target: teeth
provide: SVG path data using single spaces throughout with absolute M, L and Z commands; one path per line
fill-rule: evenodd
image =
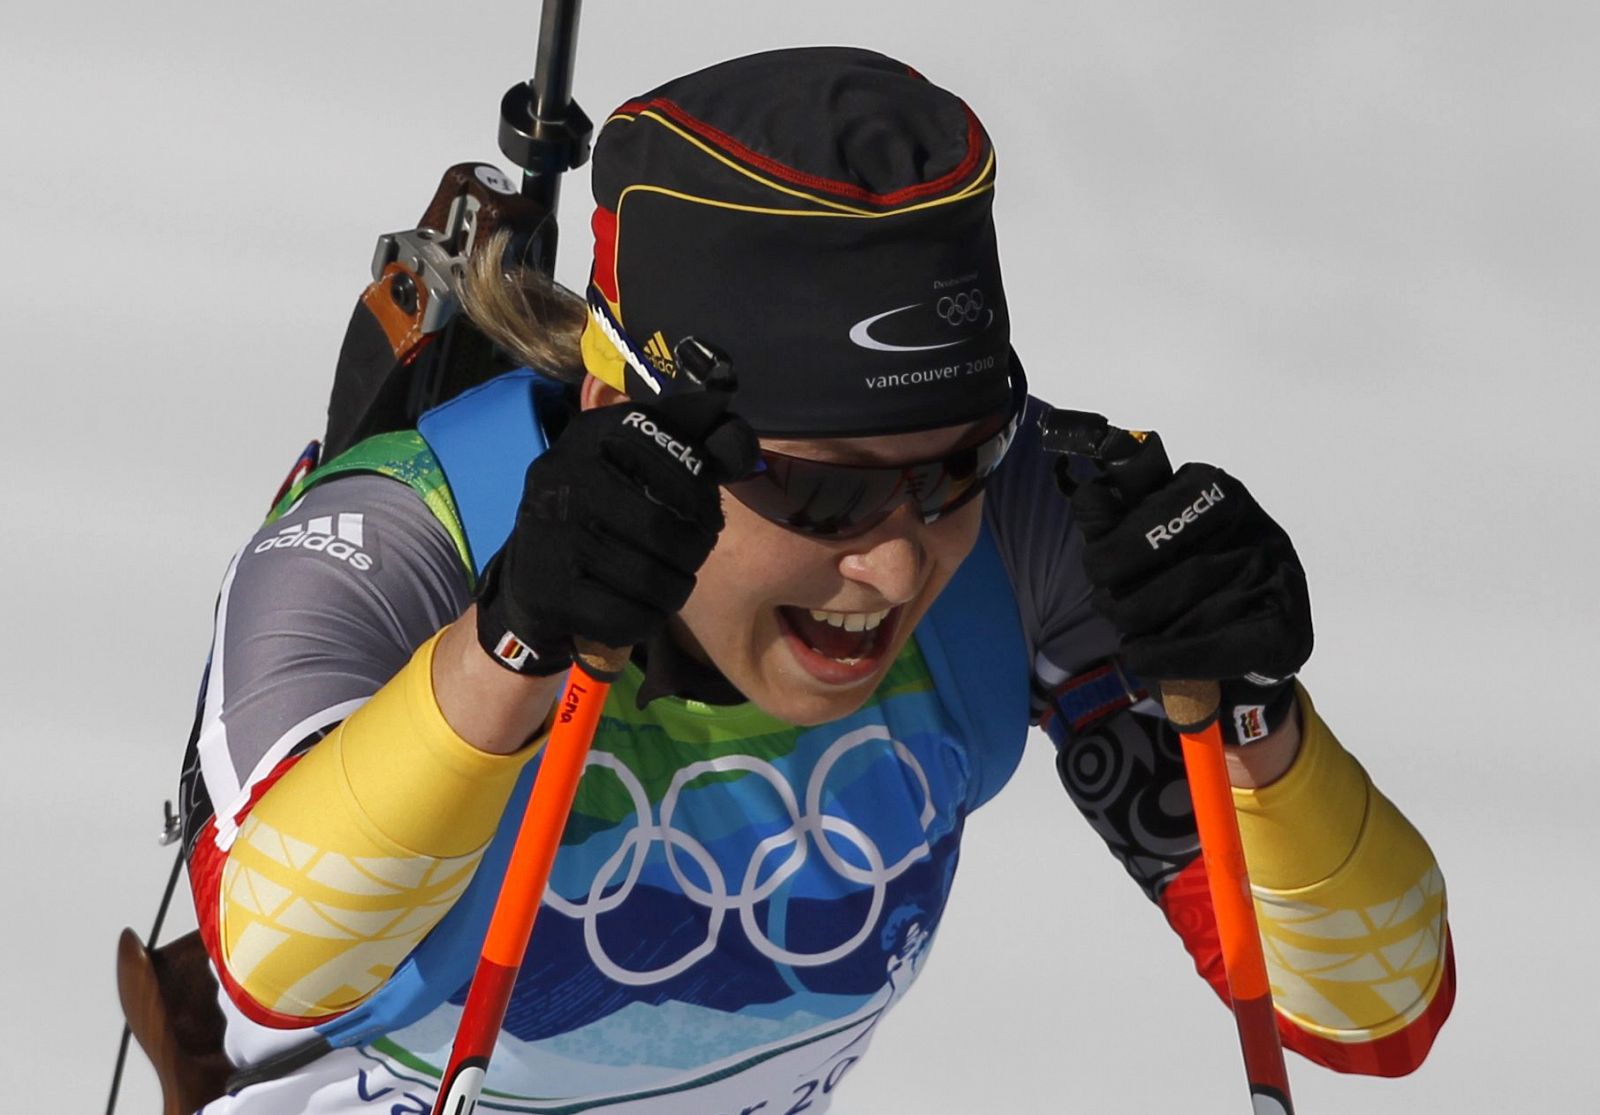
M 864 613 L 860 612 L 839 612 L 811 609 L 810 614 L 813 619 L 852 632 L 860 632 L 876 629 L 889 613 L 890 609 L 877 612 Z

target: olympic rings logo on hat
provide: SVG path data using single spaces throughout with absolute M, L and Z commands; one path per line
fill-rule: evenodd
M 820 757 L 807 784 L 803 808 L 789 782 L 773 764 L 749 755 L 734 755 L 689 764 L 676 773 L 660 803 L 658 822 L 639 779 L 621 760 L 605 752 L 591 750 L 586 765 L 607 769 L 617 777 L 632 802 L 636 825 L 596 873 L 585 897 L 571 901 L 549 888 L 543 900 L 558 912 L 582 922 L 588 957 L 604 975 L 626 986 L 648 986 L 674 978 L 713 953 L 726 917 L 736 914 L 749 942 L 761 955 L 778 964 L 810 968 L 833 963 L 851 954 L 870 937 L 882 913 L 888 885 L 931 851 L 925 836 L 936 813 L 926 772 L 906 745 L 892 738 L 882 725 L 869 725 L 838 738 Z M 874 741 L 885 741 L 921 791 L 923 803 L 918 819 L 924 838 L 893 864 L 887 864 L 877 843 L 855 823 L 822 811 L 823 790 L 831 770 L 845 754 Z M 705 940 L 674 961 L 643 971 L 623 967 L 608 955 L 599 938 L 599 917 L 624 905 L 640 879 L 651 845 L 663 844 L 667 868 L 686 899 L 710 911 Z M 712 853 L 696 837 L 674 827 L 673 819 L 684 789 L 698 777 L 737 771 L 761 778 L 771 786 L 789 818 L 789 827 L 758 842 L 733 888 Z M 813 843 L 828 868 L 843 879 L 870 888 L 870 904 L 861 925 L 845 941 L 817 952 L 799 952 L 774 942 L 757 922 L 756 909 L 807 864 Z M 867 866 L 848 863 L 833 844 L 839 838 L 852 846 Z M 679 854 L 694 862 L 706 882 L 703 886 L 688 878 Z M 779 854 L 785 857 L 765 880 L 762 871 Z M 626 864 L 622 883 L 611 890 L 612 881 Z
M 984 303 L 982 291 L 976 288 L 969 292 L 965 292 L 952 296 L 946 295 L 941 297 L 936 304 L 936 313 L 952 326 L 975 323 L 982 314 Z

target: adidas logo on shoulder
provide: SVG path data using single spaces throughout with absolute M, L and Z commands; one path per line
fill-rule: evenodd
M 276 535 L 257 544 L 253 552 L 260 554 L 273 550 L 295 548 L 325 553 L 359 571 L 372 569 L 373 557 L 364 550 L 364 526 L 362 513 L 342 513 L 336 516 L 319 516 L 311 518 L 303 525 L 295 524 L 281 529 Z

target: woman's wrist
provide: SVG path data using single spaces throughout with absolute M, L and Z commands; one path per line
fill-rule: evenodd
M 522 748 L 541 733 L 562 687 L 565 673 L 544 677 L 514 673 L 494 662 L 481 646 L 477 634 L 476 604 L 443 631 L 433 659 L 432 680 L 435 700 L 449 727 L 475 748 L 493 754 L 510 754 Z
M 1228 746 L 1223 749 L 1231 784 L 1238 789 L 1259 789 L 1275 782 L 1288 772 L 1299 754 L 1302 737 L 1300 710 L 1296 700 L 1280 726 L 1261 739 L 1242 746 Z

